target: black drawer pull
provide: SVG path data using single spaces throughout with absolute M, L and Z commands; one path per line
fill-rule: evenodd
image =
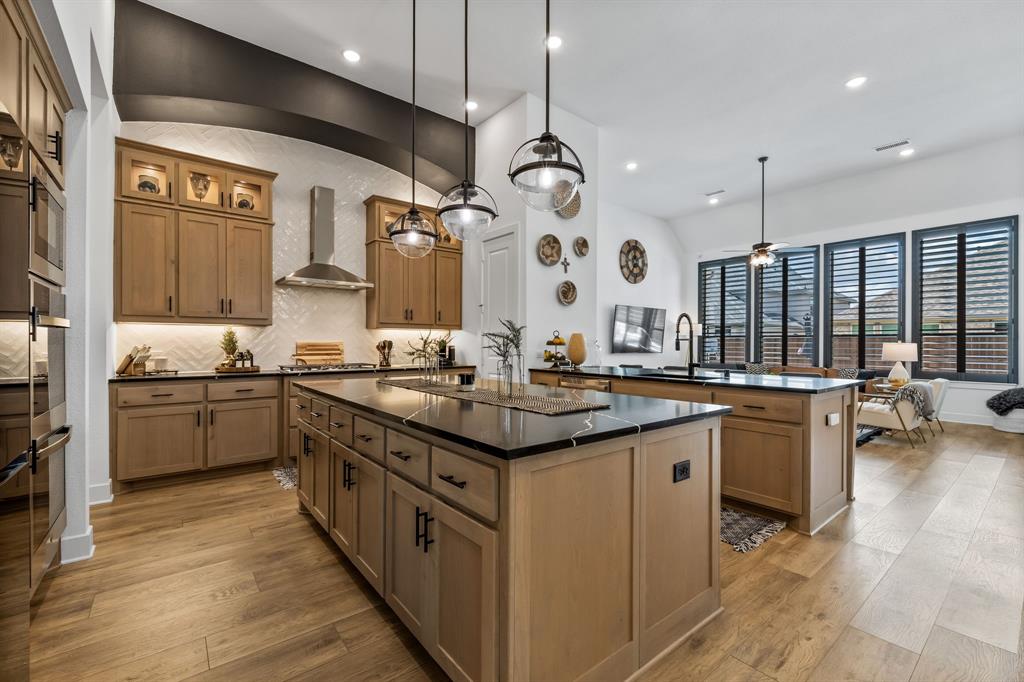
M 235 389 L 235 392 L 238 393 L 251 392 L 255 390 L 254 388 L 245 388 L 243 389 Z
M 412 455 L 408 455 L 399 450 L 390 450 L 389 454 L 398 458 L 406 462 L 410 461 Z
M 151 394 L 151 397 L 155 398 L 164 397 L 171 397 L 175 394 L 173 393 L 160 393 L 156 394 Z
M 322 415 L 322 413 L 311 411 L 310 414 L 312 417 L 317 418 L 321 417 Z
M 344 424 L 339 422 L 335 422 L 331 421 L 333 422 L 329 422 L 330 427 L 335 428 L 341 428 L 345 425 Z
M 745 404 L 741 407 L 748 409 L 759 410 L 763 410 L 767 409 L 763 406 L 755 405 L 749 405 Z
M 356 438 L 357 438 L 362 441 L 368 443 L 374 439 L 370 436 L 369 436 L 362 434 L 356 434 Z
M 457 481 L 453 475 L 443 474 L 438 474 L 438 478 L 443 481 L 461 489 L 465 488 L 467 484 L 467 480 Z
M 296 409 L 299 410 L 303 410 L 307 409 L 306 406 L 300 403 L 296 404 Z

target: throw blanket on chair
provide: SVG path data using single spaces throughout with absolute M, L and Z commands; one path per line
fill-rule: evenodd
M 897 390 L 893 397 L 893 405 L 902 400 L 907 400 L 913 405 L 916 414 L 921 417 L 927 419 L 931 418 L 933 410 L 930 397 L 920 384 L 913 383 L 909 383 Z
M 1019 387 L 1003 391 L 991 397 L 986 403 L 987 407 L 1000 416 L 1005 416 L 1015 409 L 1024 409 L 1024 388 Z

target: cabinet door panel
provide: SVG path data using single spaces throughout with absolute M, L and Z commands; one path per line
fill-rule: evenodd
M 313 456 L 313 445 L 310 427 L 300 423 L 298 430 L 300 442 L 299 447 L 299 455 L 297 459 L 298 479 L 297 494 L 299 502 L 311 512 L 315 471 Z
M 188 471 L 202 468 L 203 458 L 203 429 L 202 404 L 146 408 L 120 409 L 117 414 L 117 473 L 119 481 Z
M 331 488 L 331 450 L 328 438 L 314 429 L 311 434 L 313 469 L 312 497 L 310 510 L 313 516 L 326 532 L 329 528 L 329 523 Z
M 356 469 L 353 473 L 356 507 L 356 542 L 353 560 L 357 567 L 379 594 L 383 595 L 384 585 L 384 543 L 386 470 L 362 456 L 357 456 L 355 463 Z
M 462 304 L 462 255 L 458 253 L 438 251 L 436 255 L 436 325 L 451 328 L 460 328 L 462 324 L 461 314 Z
M 34 49 L 30 44 L 28 51 L 27 92 L 26 132 L 29 143 L 40 157 L 45 159 L 47 150 L 47 120 L 49 113 L 49 100 L 51 96 L 48 77 Z
M 436 254 L 432 253 L 424 257 L 412 259 L 406 258 L 407 278 L 407 300 L 410 313 L 410 321 L 413 325 L 429 327 L 435 325 L 435 270 Z
M 228 210 L 256 218 L 269 218 L 271 214 L 271 182 L 268 178 L 261 176 L 253 176 L 229 171 L 226 175 L 226 192 Z
M 119 187 L 120 195 L 124 197 L 168 204 L 174 202 L 175 198 L 174 186 L 176 161 L 171 157 L 131 148 L 121 148 L 119 152 L 120 158 L 120 170 Z
M 47 121 L 47 138 L 48 150 L 53 153 L 46 154 L 45 160 L 59 185 L 64 186 L 64 163 L 66 146 L 64 136 L 64 111 L 61 104 L 53 93 L 52 87 L 48 98 Z
M 228 220 L 227 225 L 227 317 L 235 319 L 271 319 L 272 279 L 271 227 L 265 224 Z
M 378 263 L 376 278 L 375 294 L 377 298 L 379 323 L 385 325 L 399 325 L 408 324 L 408 306 L 406 297 L 408 274 L 405 263 L 407 259 L 399 253 L 395 247 L 389 244 L 379 244 L 377 253 Z
M 185 317 L 224 317 L 226 312 L 225 299 L 225 219 L 200 214 L 180 212 L 178 216 L 178 274 L 179 290 L 178 315 Z
M 267 460 L 277 456 L 278 400 L 273 398 L 250 400 L 230 401 L 208 407 L 209 419 L 209 446 L 207 460 L 208 466 L 213 467 Z
M 121 316 L 173 317 L 175 313 L 174 300 L 176 276 L 176 232 L 174 211 L 162 208 L 122 203 L 120 224 L 118 231 L 118 259 L 120 310 Z
M 437 619 L 434 646 L 440 664 L 454 680 L 497 679 L 497 540 L 496 533 L 443 503 L 437 502 L 432 509 L 437 518 L 431 533 L 436 533 L 436 544 L 431 547 L 436 565 L 436 583 Z
M 797 515 L 802 511 L 802 449 L 803 428 L 736 417 L 725 417 L 722 421 L 721 450 L 722 494 Z
M 430 630 L 429 595 L 433 577 L 431 569 L 431 557 L 424 549 L 420 533 L 423 524 L 421 514 L 430 512 L 431 498 L 421 491 L 388 472 L 386 517 L 387 521 L 387 582 L 385 599 L 406 626 L 421 642 L 425 642 Z
M 0 113 L 5 113 L 9 115 L 14 125 L 25 132 L 25 91 L 27 68 L 27 39 L 13 3 L 6 0 L 1 0 L 0 5 Z
M 0 312 L 5 318 L 18 317 L 24 321 L 29 308 L 29 282 L 26 275 L 29 247 L 29 191 L 27 186 L 0 185 L 0 239 L 3 243 L 4 250 L 24 255 L 16 259 L 12 258 L 4 262 L 20 264 L 15 267 L 0 267 Z
M 331 468 L 332 494 L 329 530 L 331 536 L 339 547 L 350 559 L 354 558 L 356 538 L 356 504 L 357 486 L 349 487 L 346 483 L 349 477 L 349 468 L 355 465 L 358 455 L 349 449 L 332 441 L 330 445 L 332 458 Z
M 225 189 L 226 185 L 226 174 L 223 169 L 191 161 L 182 160 L 178 162 L 177 184 L 178 188 L 178 205 L 211 209 L 221 209 L 226 207 Z

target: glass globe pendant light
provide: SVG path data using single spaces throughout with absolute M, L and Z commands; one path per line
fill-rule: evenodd
M 768 159 L 767 155 L 758 158 L 761 168 L 761 242 L 754 244 L 749 257 L 749 263 L 751 267 L 770 266 L 776 261 L 775 249 L 785 245 L 785 244 L 774 244 L 765 242 L 765 165 Z
M 412 0 L 413 9 L 412 66 L 412 196 L 410 209 L 387 227 L 389 237 L 401 255 L 411 258 L 420 258 L 429 254 L 438 240 L 438 232 L 432 222 L 420 213 L 415 204 L 416 176 L 416 88 L 416 0 Z
M 464 0 L 464 85 L 465 93 L 463 103 L 465 113 L 464 132 L 465 173 L 463 182 L 447 190 L 439 200 L 437 215 L 447 229 L 455 238 L 465 241 L 485 232 L 497 216 L 496 204 L 490 194 L 484 189 L 474 184 L 469 178 L 469 108 L 465 105 L 469 101 L 468 84 L 468 0 Z
M 547 42 L 550 37 L 550 0 L 545 0 L 546 15 L 545 44 L 545 131 L 539 137 L 529 140 L 519 147 L 511 159 L 508 176 L 526 205 L 541 211 L 556 211 L 568 205 L 585 179 L 581 162 L 575 152 L 550 131 L 550 49 Z

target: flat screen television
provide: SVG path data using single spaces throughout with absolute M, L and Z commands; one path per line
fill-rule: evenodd
M 614 310 L 612 336 L 612 353 L 662 353 L 666 313 L 665 309 L 636 306 L 616 305 Z

